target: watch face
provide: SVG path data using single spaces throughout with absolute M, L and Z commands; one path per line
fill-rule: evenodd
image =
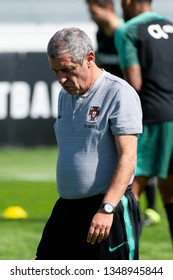
M 113 212 L 113 206 L 110 204 L 105 204 L 104 207 L 105 211 L 109 213 Z

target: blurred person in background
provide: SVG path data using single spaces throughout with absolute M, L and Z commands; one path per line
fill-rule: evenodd
M 120 68 L 118 55 L 116 47 L 114 43 L 114 38 L 116 30 L 124 24 L 124 20 L 120 18 L 116 13 L 114 4 L 114 0 L 86 0 L 86 1 L 91 18 L 96 24 L 98 28 L 96 35 L 97 43 L 96 58 L 96 62 L 98 66 L 115 75 L 123 78 L 122 72 Z M 152 179 L 148 181 L 145 188 L 145 192 L 147 204 L 147 208 L 144 213 L 145 213 L 143 223 L 145 225 L 149 225 L 157 223 L 160 221 L 160 217 L 156 210 L 156 194 L 155 181 L 153 177 Z
M 144 189 L 149 178 L 156 177 L 158 182 L 157 182 L 169 222 L 171 237 L 173 240 L 173 80 L 172 76 L 173 70 L 173 25 L 171 21 L 157 14 L 152 11 L 151 0 L 121 0 L 124 18 L 126 22 L 116 35 L 116 44 L 119 53 L 121 68 L 125 78 L 137 91 L 141 100 L 143 115 L 143 121 L 144 127 L 143 134 L 138 137 L 138 155 L 136 176 L 133 185 L 133 191 L 138 201 L 141 193 Z
M 67 28 L 57 31 L 50 40 L 47 48 L 50 65 L 62 87 L 59 97 L 58 108 L 58 116 L 54 127 L 58 146 L 57 175 L 57 189 L 59 197 L 47 222 L 37 250 L 36 259 L 49 260 L 56 259 L 60 260 L 105 259 L 120 260 L 139 259 L 138 245 L 140 225 L 138 205 L 131 189 L 136 167 L 137 135 L 142 132 L 142 111 L 140 101 L 137 93 L 126 81 L 113 75 L 98 67 L 95 63 L 95 56 L 91 40 L 83 31 L 77 28 Z
M 118 56 L 116 48 L 114 42 L 114 38 L 116 30 L 122 23 L 123 25 L 123 20 L 118 17 L 115 12 L 113 0 L 84 0 L 86 1 L 91 18 L 96 24 L 98 28 L 96 35 L 97 44 L 96 57 L 96 62 L 98 66 L 115 75 L 122 78 L 122 73 L 120 69 Z

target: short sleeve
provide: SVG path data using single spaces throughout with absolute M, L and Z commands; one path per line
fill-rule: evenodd
M 129 24 L 125 24 L 115 32 L 115 44 L 118 52 L 121 70 L 131 65 L 138 64 L 139 64 L 138 53 L 137 46 L 136 48 L 137 25 L 135 24 L 127 25 Z
M 134 89 L 127 83 L 125 81 L 125 84 L 120 86 L 120 87 L 116 94 L 115 99 L 112 103 L 112 112 L 109 119 L 110 124 L 110 128 L 112 132 L 113 135 L 122 134 L 138 134 L 142 133 L 142 112 L 140 100 L 138 95 Z

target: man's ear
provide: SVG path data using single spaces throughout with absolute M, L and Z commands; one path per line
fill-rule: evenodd
M 91 62 L 95 61 L 95 55 L 93 51 L 89 51 L 86 56 L 86 60 L 89 67 L 91 64 Z

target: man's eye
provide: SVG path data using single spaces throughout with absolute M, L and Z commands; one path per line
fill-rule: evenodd
M 72 68 L 66 68 L 68 69 L 64 69 L 63 72 L 70 73 L 72 73 L 74 69 Z
M 54 74 L 59 74 L 60 72 L 63 73 L 73 73 L 73 72 L 75 68 L 63 68 L 65 69 L 62 69 L 58 70 L 54 69 L 52 70 L 56 73 Z

